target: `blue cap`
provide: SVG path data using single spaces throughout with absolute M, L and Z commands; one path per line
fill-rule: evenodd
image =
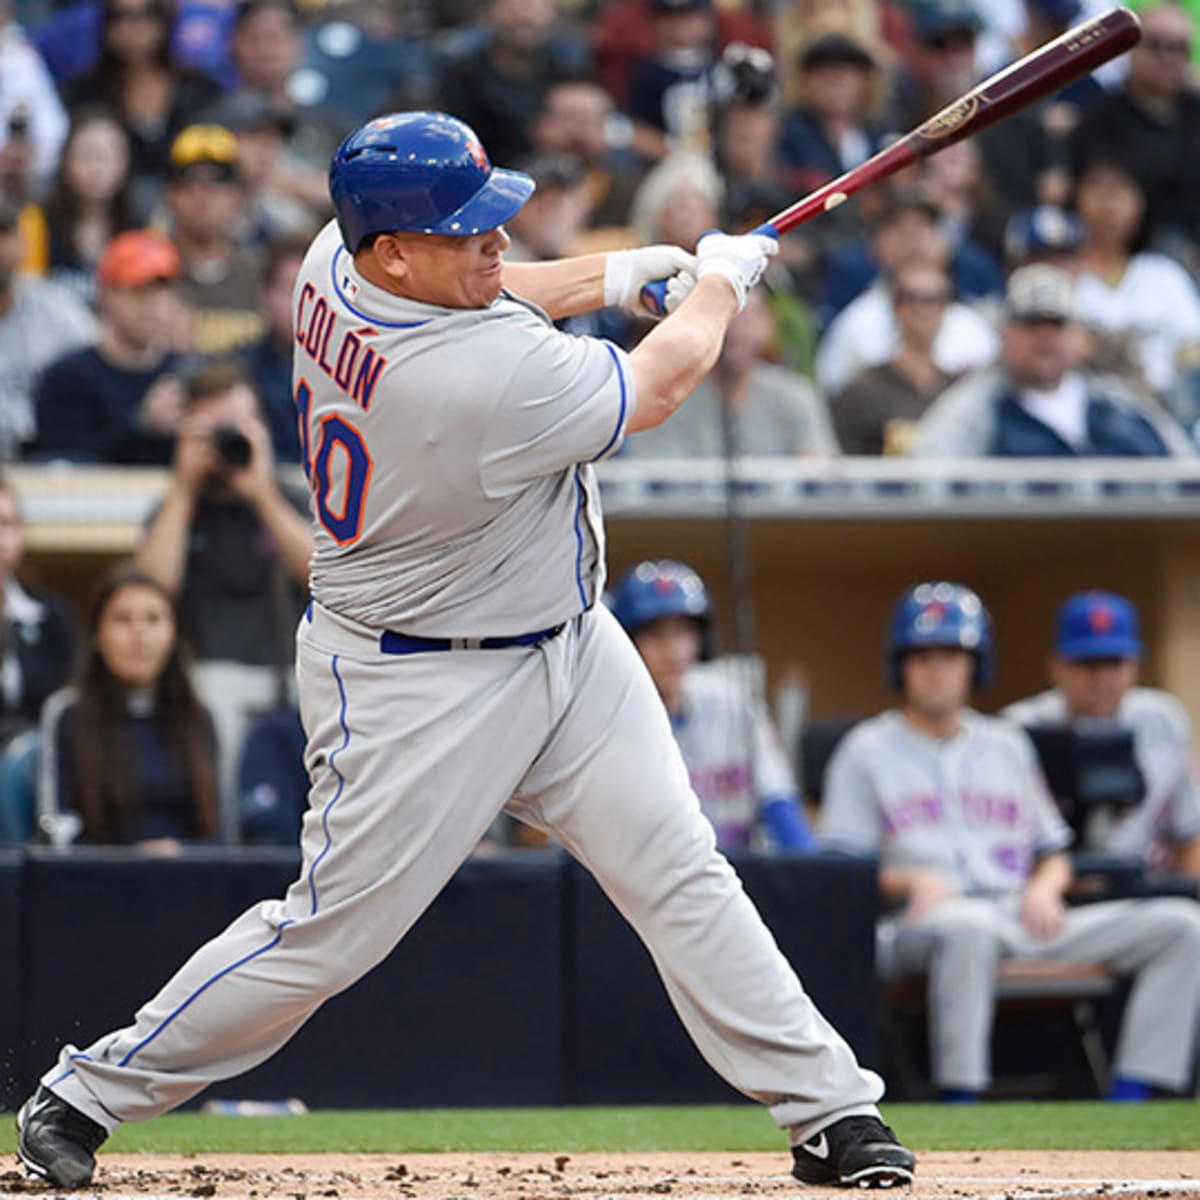
M 1070 210 L 1051 205 L 1041 205 L 1018 211 L 1009 219 L 1004 232 L 1004 255 L 1010 265 L 1041 256 L 1073 253 L 1081 249 L 1085 236 L 1082 223 Z
M 1142 652 L 1137 611 L 1127 598 L 1111 593 L 1092 591 L 1074 595 L 1064 603 L 1058 614 L 1055 650 L 1059 657 L 1070 660 L 1110 658 L 1138 659 Z
M 1026 0 L 1030 7 L 1038 13 L 1048 23 L 1053 26 L 1067 26 L 1076 20 L 1082 11 L 1083 7 L 1081 0 Z
M 945 33 L 956 30 L 964 30 L 978 33 L 983 27 L 983 21 L 975 4 L 970 0 L 920 0 L 913 12 L 916 36 L 923 41 L 929 41 Z

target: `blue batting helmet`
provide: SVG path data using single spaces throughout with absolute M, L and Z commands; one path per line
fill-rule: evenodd
M 640 628 L 662 618 L 683 616 L 694 618 L 702 626 L 702 639 L 707 653 L 708 647 L 711 606 L 707 591 L 699 575 L 686 564 L 670 560 L 642 561 L 622 575 L 613 589 L 610 607 L 622 626 L 632 635 Z
M 465 123 L 444 113 L 417 111 L 390 114 L 373 119 L 349 134 L 334 154 L 329 173 L 330 192 L 345 246 L 353 253 L 370 234 L 403 231 L 466 237 L 496 228 L 520 209 L 535 189 L 533 180 L 522 173 L 493 167 L 476 133 Z
M 989 685 L 994 676 L 994 650 L 990 615 L 977 594 L 963 585 L 944 581 L 917 584 L 904 592 L 893 610 L 886 649 L 886 674 L 888 685 L 898 692 L 902 686 L 900 660 L 906 651 L 926 647 L 950 647 L 969 651 L 975 657 L 974 687 L 978 690 Z

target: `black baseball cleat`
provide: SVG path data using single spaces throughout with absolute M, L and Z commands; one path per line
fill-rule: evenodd
M 90 1183 L 95 1166 L 94 1152 L 108 1136 L 106 1129 L 44 1087 L 40 1085 L 35 1094 L 26 1101 L 17 1114 L 18 1157 L 30 1172 L 61 1188 L 78 1188 Z
M 850 1187 L 884 1188 L 911 1185 L 915 1168 L 915 1155 L 899 1143 L 893 1131 L 878 1118 L 871 1116 L 849 1116 L 831 1124 L 803 1143 L 793 1146 L 793 1176 L 802 1182 Z

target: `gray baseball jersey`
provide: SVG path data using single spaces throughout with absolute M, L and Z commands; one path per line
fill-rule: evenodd
M 211 1081 L 243 1072 L 276 1051 L 324 1000 L 352 983 L 390 952 L 503 810 L 552 836 L 585 864 L 652 952 L 671 1000 L 700 1050 L 734 1087 L 770 1106 L 775 1121 L 802 1140 L 842 1116 L 873 1114 L 883 1086 L 815 1008 L 725 860 L 695 797 L 660 698 L 634 646 L 597 597 L 603 581 L 603 535 L 589 462 L 617 447 L 634 400 L 626 355 L 606 343 L 562 335 L 539 310 L 505 295 L 483 310 L 454 310 L 403 301 L 362 281 L 331 226 L 319 234 L 302 267 L 296 293 L 296 393 L 318 524 L 312 603 L 297 633 L 297 679 L 311 788 L 301 837 L 302 871 L 284 898 L 253 907 L 190 959 L 125 1029 L 105 1035 L 82 1053 L 67 1045 L 44 1084 L 106 1128 L 177 1106 Z
M 1143 858 L 1152 869 L 1169 869 L 1173 846 L 1200 835 L 1200 794 L 1197 789 L 1191 742 L 1191 723 L 1180 701 L 1163 690 L 1133 687 L 1124 696 L 1115 720 L 1133 732 L 1135 757 L 1146 781 L 1146 794 L 1140 806 L 1115 820 L 1104 833 L 1101 850 Z M 1070 723 L 1064 695 L 1055 688 L 1005 707 L 1003 715 L 1025 726 Z
M 747 847 L 754 841 L 758 828 L 760 807 L 769 800 L 795 797 L 797 787 L 764 704 L 753 695 L 752 682 L 743 664 L 720 660 L 694 667 L 683 679 L 684 702 L 682 712 L 672 715 L 672 728 L 703 811 L 714 826 L 720 847 L 730 849 Z
M 396 297 L 359 278 L 332 222 L 316 238 L 303 264 L 296 287 L 295 379 L 305 457 L 311 459 L 317 526 L 311 593 L 324 606 L 367 625 L 414 635 L 471 638 L 519 635 L 558 624 L 590 607 L 602 590 L 604 552 L 598 488 L 589 464 L 619 448 L 633 399 L 627 355 L 611 343 L 559 333 L 539 309 L 505 294 L 487 310 L 442 308 Z
M 887 866 L 931 868 L 966 895 L 1010 895 L 1023 888 L 1036 857 L 1067 847 L 1072 836 L 1049 796 L 1029 737 L 1011 722 L 966 711 L 958 735 L 944 740 L 921 733 L 898 712 L 891 711 L 856 725 L 837 748 L 827 770 L 822 808 L 822 840 L 829 846 L 853 852 L 877 854 Z
M 1068 910 L 1061 931 L 1045 940 L 1033 937 L 1020 916 L 1020 897 L 1035 857 L 1064 848 L 1071 836 L 1048 795 L 1029 735 L 1011 722 L 967 711 L 958 735 L 942 740 L 922 734 L 897 712 L 885 713 L 854 728 L 834 754 L 828 770 L 822 811 L 826 844 L 853 852 L 877 854 L 884 866 L 930 869 L 961 892 L 914 916 L 902 911 L 881 919 L 877 938 L 878 968 L 885 977 L 928 974 L 930 1053 L 934 1078 L 939 1087 L 982 1091 L 990 1079 L 990 1042 L 997 962 L 1004 957 L 1102 963 L 1134 979 L 1114 1062 L 1116 1073 L 1178 1091 L 1192 1072 L 1189 1052 L 1200 1007 L 1200 912 L 1192 901 L 1173 898 L 1103 902 Z

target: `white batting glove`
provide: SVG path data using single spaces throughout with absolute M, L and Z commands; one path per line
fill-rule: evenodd
M 604 284 L 604 306 L 618 305 L 645 316 L 648 311 L 640 304 L 640 293 L 643 286 L 653 281 L 670 279 L 682 271 L 695 272 L 697 258 L 681 248 L 671 245 L 654 245 L 635 249 L 609 252 L 606 256 Z
M 664 305 L 667 314 L 673 313 L 691 293 L 696 283 L 696 276 L 692 270 L 685 270 L 679 272 L 668 281 Z
M 778 253 L 779 246 L 777 238 L 761 234 L 749 234 L 733 236 L 715 232 L 704 235 L 699 241 L 697 251 L 698 267 L 696 273 L 698 280 L 716 273 L 725 278 L 734 289 L 739 311 L 744 307 L 748 292 L 762 276 L 769 258 Z

